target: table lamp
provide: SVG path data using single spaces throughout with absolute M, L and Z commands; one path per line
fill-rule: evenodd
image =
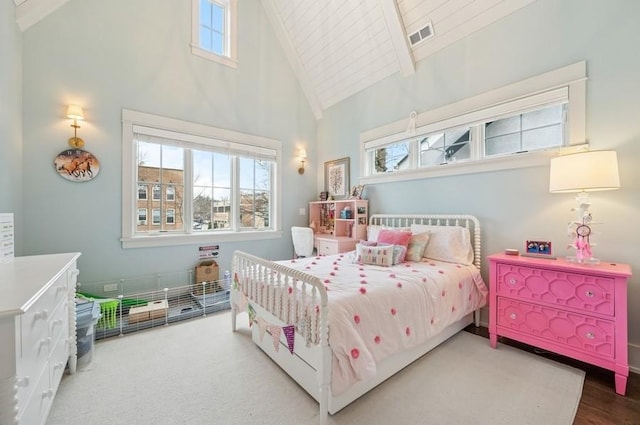
M 570 261 L 591 264 L 596 264 L 600 261 L 592 255 L 590 238 L 591 232 L 592 216 L 589 210 L 591 204 L 588 192 L 594 191 L 618 189 L 620 186 L 616 151 L 586 151 L 552 158 L 550 165 L 550 177 L 549 192 L 554 193 L 563 193 L 578 192 L 575 198 L 577 205 L 571 210 L 576 212 L 576 218 L 568 224 L 568 235 L 571 240 L 570 247 L 575 248 L 575 256 L 566 257 Z

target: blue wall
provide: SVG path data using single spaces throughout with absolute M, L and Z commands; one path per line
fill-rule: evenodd
M 640 275 L 637 221 L 640 216 L 640 95 L 640 56 L 635 53 L 640 43 L 640 28 L 636 22 L 640 12 L 640 2 L 633 0 L 618 0 L 614 2 L 572 0 L 538 0 L 513 14 L 419 62 L 415 75 L 406 78 L 394 75 L 327 110 L 319 123 L 318 136 L 319 161 L 351 156 L 351 180 L 355 185 L 359 176 L 359 136 L 361 132 L 407 118 L 411 111 L 423 112 L 583 60 L 587 63 L 587 140 L 594 150 L 613 149 L 618 152 L 621 190 L 593 193 L 591 210 L 599 224 L 594 227 L 595 255 L 605 260 L 628 263 Z M 371 212 L 454 213 L 472 213 L 481 219 L 483 234 L 483 252 L 487 254 L 509 248 L 522 248 L 526 239 L 553 240 L 558 255 L 567 255 L 566 225 L 575 215 L 569 210 L 575 205 L 571 194 L 549 194 L 548 166 L 371 185 L 365 188 Z M 629 287 L 629 335 L 636 356 L 633 364 L 640 367 L 640 278 L 633 277 Z M 322 187 L 322 173 L 319 169 L 318 187 Z M 488 278 L 486 266 L 483 275 Z
M 24 140 L 23 209 L 24 225 L 18 229 L 24 240 L 23 255 L 80 250 L 80 281 L 91 282 L 191 269 L 198 260 L 198 245 L 177 247 L 126 249 L 121 248 L 122 127 L 121 110 L 125 108 L 281 140 L 283 148 L 283 182 L 284 198 L 282 203 L 283 235 L 281 239 L 243 243 L 222 243 L 218 260 L 221 270 L 229 268 L 232 252 L 236 249 L 248 250 L 269 258 L 291 258 L 292 249 L 289 226 L 306 223 L 306 217 L 298 216 L 298 208 L 305 207 L 315 191 L 315 169 L 300 177 L 297 172 L 298 163 L 293 157 L 297 146 L 305 144 L 311 158 L 315 155 L 316 122 L 258 1 L 238 1 L 238 68 L 233 69 L 190 54 L 191 2 L 170 0 L 103 1 L 84 0 L 69 2 L 23 33 Z M 73 134 L 64 113 L 69 102 L 83 105 L 85 117 L 78 134 L 87 142 L 85 148 L 96 156 L 101 164 L 100 174 L 93 180 L 85 183 L 70 182 L 57 175 L 52 164 L 53 158 L 67 147 L 67 139 Z M 214 236 L 208 244 L 217 243 Z

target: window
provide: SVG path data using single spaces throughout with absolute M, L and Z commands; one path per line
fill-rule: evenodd
M 138 199 L 141 200 L 146 200 L 148 196 L 148 193 L 147 186 L 143 184 L 142 185 L 138 185 Z
M 152 224 L 155 226 L 160 225 L 161 221 L 161 212 L 159 208 L 156 208 L 152 209 Z
M 131 111 L 123 110 L 123 147 L 126 159 L 123 171 L 123 247 L 135 247 L 210 242 L 213 235 L 217 241 L 261 239 L 279 237 L 278 218 L 278 164 L 281 148 L 278 141 L 231 131 Z M 150 185 L 153 200 L 141 199 L 128 188 Z M 151 226 L 147 225 L 146 209 L 152 209 Z M 140 218 L 141 208 L 146 208 L 144 222 Z M 137 222 L 133 220 L 137 212 Z M 166 195 L 162 200 L 163 191 Z
M 361 183 L 370 183 L 455 174 L 502 169 L 541 164 L 549 159 L 549 150 L 559 150 L 584 143 L 585 131 L 585 96 L 586 64 L 582 62 L 564 68 L 449 105 L 417 115 L 414 128 L 412 120 L 398 122 L 361 134 Z
M 138 225 L 146 225 L 147 223 L 147 209 L 145 208 L 141 208 L 137 209 L 137 214 L 138 216 L 137 221 Z
M 154 186 L 153 184 L 152 194 L 152 198 L 154 201 L 158 201 L 161 200 L 161 188 L 159 184 L 155 184 Z
M 192 0 L 192 53 L 201 57 L 219 62 L 228 66 L 236 67 L 236 0 Z
M 175 222 L 175 210 L 173 209 L 167 209 L 166 212 L 166 224 L 174 224 Z

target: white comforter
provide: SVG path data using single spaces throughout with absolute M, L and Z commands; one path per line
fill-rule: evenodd
M 335 396 L 349 388 L 356 381 L 368 379 L 376 374 L 376 363 L 395 353 L 414 347 L 441 331 L 445 327 L 486 304 L 487 289 L 478 270 L 474 267 L 425 259 L 421 263 L 407 262 L 391 267 L 353 264 L 353 252 L 331 256 L 304 258 L 279 262 L 288 266 L 320 277 L 328 290 L 329 304 L 329 343 L 333 353 L 332 391 Z

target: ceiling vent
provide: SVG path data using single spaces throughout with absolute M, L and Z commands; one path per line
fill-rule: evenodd
M 431 22 L 428 22 L 425 26 L 421 28 L 417 31 L 409 35 L 409 40 L 412 47 L 413 47 L 425 40 L 434 36 L 433 27 Z

